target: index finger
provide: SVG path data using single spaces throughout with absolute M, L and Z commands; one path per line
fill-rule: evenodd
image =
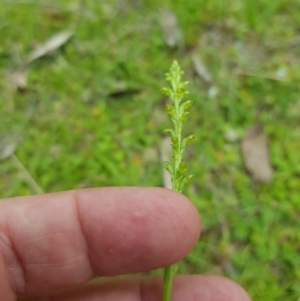
M 143 188 L 126 187 L 116 188 L 89 189 L 28 197 L 12 199 L 0 203 L 0 257 L 4 263 L 4 269 L 0 269 L 0 280 L 5 278 L 4 274 L 8 274 L 10 287 L 16 294 L 42 293 L 86 282 L 95 276 L 104 276 L 145 271 L 167 265 L 177 261 L 184 257 L 197 241 L 199 234 L 200 224 L 197 211 L 194 207 L 184 196 L 166 189 L 156 188 Z

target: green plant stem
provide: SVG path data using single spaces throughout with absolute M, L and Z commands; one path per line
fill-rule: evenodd
M 173 266 L 171 265 L 166 267 L 165 267 L 164 271 L 164 275 L 163 292 L 163 301 L 170 301 L 171 299 L 172 285 L 174 273 L 173 272 Z
M 174 154 L 174 167 L 175 165 L 174 173 L 174 177 L 176 180 L 177 176 L 177 172 L 180 164 L 182 160 L 181 143 L 181 142 L 182 122 L 173 122 L 175 131 L 175 136 L 178 140 L 177 150 Z M 180 116 L 179 107 L 180 100 L 176 99 L 174 103 L 175 112 L 176 120 L 178 121 L 180 120 Z M 172 190 L 179 192 L 179 187 L 177 187 L 177 185 L 176 181 L 173 181 Z
M 174 274 L 172 265 L 165 267 L 164 272 L 163 294 L 163 301 L 171 301 L 172 286 Z M 176 171 L 178 168 L 181 161 L 180 149 L 181 145 L 182 144 L 178 143 L 177 150 L 177 152 L 174 157 L 174 161 L 175 171 L 174 177 L 176 180 Z M 174 123 L 175 133 L 176 138 L 180 141 L 181 141 L 181 124 L 178 124 Z M 175 102 L 175 108 L 176 120 L 179 120 L 179 109 L 178 102 Z M 176 187 L 176 182 L 172 180 L 172 190 L 179 192 L 178 191 L 178 187 Z
M 189 82 L 182 82 L 181 79 L 182 72 L 178 64 L 175 60 L 170 68 L 170 72 L 166 74 L 166 80 L 170 83 L 171 87 L 169 88 L 162 88 L 162 92 L 171 99 L 171 104 L 166 105 L 166 110 L 174 126 L 174 130 L 170 129 L 163 130 L 165 134 L 171 137 L 171 143 L 173 151 L 173 154 L 171 162 L 166 161 L 164 164 L 165 169 L 170 173 L 172 185 L 172 190 L 181 193 L 184 187 L 188 183 L 192 176 L 190 175 L 185 178 L 184 174 L 186 171 L 186 165 L 182 160 L 184 148 L 194 139 L 193 134 L 183 139 L 182 138 L 182 128 L 184 123 L 189 115 L 188 109 L 193 102 L 189 100 L 182 103 L 183 99 L 188 95 L 187 87 Z M 164 271 L 163 294 L 162 301 L 171 301 L 172 285 L 173 279 L 177 269 L 177 264 L 175 264 L 165 267 Z

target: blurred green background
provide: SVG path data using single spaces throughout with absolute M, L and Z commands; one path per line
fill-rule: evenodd
M 185 78 L 190 81 L 191 98 L 194 102 L 185 132 L 196 136 L 195 143 L 188 148 L 186 160 L 194 178 L 186 193 L 201 212 L 203 226 L 202 239 L 180 265 L 179 273 L 215 273 L 227 276 L 244 286 L 255 301 L 294 300 L 300 299 L 300 220 L 300 121 L 299 83 L 300 75 L 300 4 L 298 0 L 254 1 L 232 0 L 172 1 L 160 0 L 113 0 L 18 1 L 0 1 L 0 198 L 88 187 L 129 185 L 142 186 L 163 186 L 162 165 L 160 158 L 162 130 L 171 125 L 164 111 L 166 100 L 159 90 L 165 85 L 164 74 L 169 68 L 173 59 L 177 59 L 185 71 Z M 248 128 L 259 122 L 264 125 L 264 135 L 268 139 L 269 159 L 273 172 L 272 181 L 255 181 L 245 167 L 241 142 Z M 47 51 L 39 58 L 29 62 L 28 54 L 41 48 L 50 37 L 67 32 L 70 36 L 52 51 Z

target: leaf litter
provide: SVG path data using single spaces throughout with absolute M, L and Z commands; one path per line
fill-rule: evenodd
M 25 91 L 27 87 L 28 83 L 28 65 L 41 58 L 52 53 L 60 48 L 69 41 L 74 34 L 74 32 L 70 30 L 64 30 L 52 36 L 43 43 L 33 50 L 28 53 L 25 57 L 24 61 L 20 65 L 19 67 L 12 70 L 7 71 L 7 81 L 10 87 L 14 91 Z
M 179 27 L 177 19 L 177 17 L 174 13 L 169 10 L 165 9 L 161 9 L 160 12 L 159 16 L 161 27 L 163 31 L 163 36 L 166 43 L 170 48 L 180 47 L 182 45 L 183 35 L 182 31 Z
M 267 137 L 261 124 L 256 124 L 248 129 L 245 134 L 243 138 L 241 143 L 241 147 L 242 153 L 247 171 L 249 172 L 253 179 L 259 182 L 268 183 L 271 181 L 273 172 L 270 162 L 269 157 L 268 141 Z
M 38 59 L 53 52 L 63 46 L 74 34 L 74 32 L 69 30 L 65 30 L 58 33 L 51 37 L 43 43 L 39 45 L 36 49 L 32 50 L 26 57 L 25 62 L 25 64 L 29 64 Z
M 213 79 L 211 74 L 209 72 L 207 68 L 204 64 L 199 55 L 193 54 L 192 57 L 193 66 L 195 71 L 197 75 L 201 78 L 207 83 L 211 83 Z

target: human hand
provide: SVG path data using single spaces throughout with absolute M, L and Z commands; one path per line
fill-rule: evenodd
M 184 196 L 169 190 L 158 188 L 111 188 L 89 189 L 9 199 L 0 201 L 0 301 L 26 300 L 53 301 L 161 301 L 162 277 L 144 277 L 108 279 L 89 281 L 96 276 L 110 276 L 147 271 L 169 265 L 182 259 L 191 249 L 197 241 L 200 231 L 200 223 L 197 210 Z M 176 276 L 173 286 L 173 301 L 250 301 L 250 299 L 241 287 L 227 279 L 217 276 Z

